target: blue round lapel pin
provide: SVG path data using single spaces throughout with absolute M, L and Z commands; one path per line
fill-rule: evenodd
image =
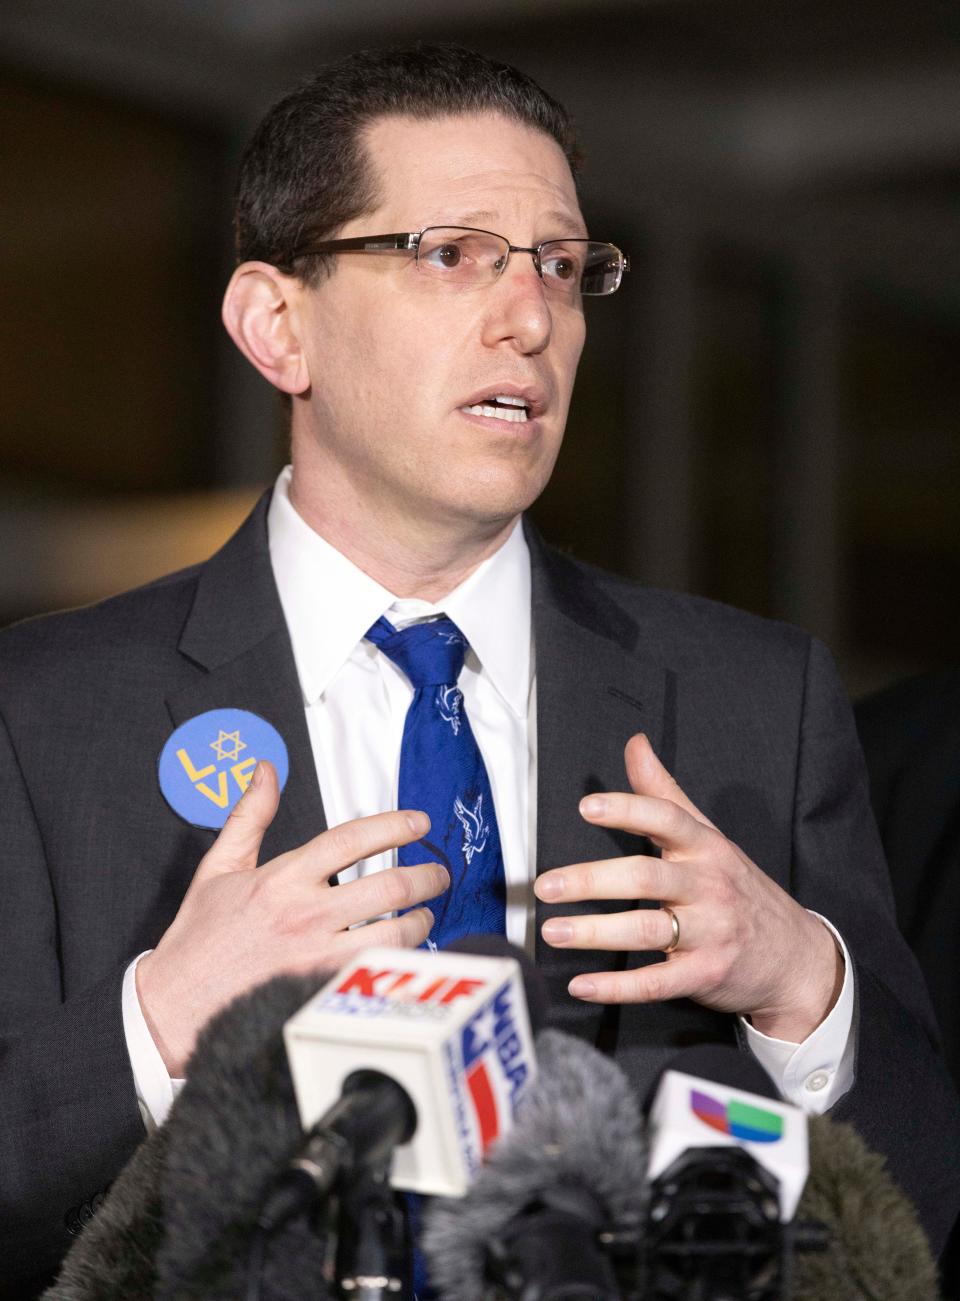
M 289 763 L 287 748 L 278 731 L 262 717 L 242 709 L 214 709 L 195 716 L 176 728 L 164 745 L 158 763 L 160 789 L 169 806 L 189 824 L 219 830 L 248 786 L 257 762 L 262 759 L 270 760 L 276 770 L 281 792 L 287 782 Z

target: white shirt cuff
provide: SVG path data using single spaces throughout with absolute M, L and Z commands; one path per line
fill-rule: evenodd
M 163 1124 L 177 1095 L 183 1087 L 184 1079 L 171 1079 L 147 1026 L 136 990 L 135 972 L 140 960 L 152 951 L 146 950 L 132 961 L 124 975 L 122 990 L 122 1019 L 127 1049 L 131 1064 L 139 1107 L 144 1124 L 149 1132 Z
M 828 927 L 840 948 L 844 963 L 844 976 L 841 991 L 834 1006 L 821 1024 L 801 1043 L 797 1044 L 770 1037 L 757 1030 L 745 1018 L 740 1018 L 751 1051 L 770 1076 L 785 1100 L 797 1106 L 809 1115 L 820 1115 L 830 1109 L 851 1088 L 854 1077 L 855 1035 L 853 1030 L 854 982 L 850 957 L 842 937 L 829 921 L 818 913 L 813 913 Z

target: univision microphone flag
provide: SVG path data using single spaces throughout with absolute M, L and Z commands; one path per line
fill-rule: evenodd
M 740 1146 L 779 1181 L 781 1222 L 788 1222 L 794 1216 L 809 1169 L 806 1113 L 795 1106 L 671 1069 L 665 1072 L 652 1104 L 649 1117 L 650 1149 L 648 1176 L 652 1182 L 690 1149 L 726 1146 Z

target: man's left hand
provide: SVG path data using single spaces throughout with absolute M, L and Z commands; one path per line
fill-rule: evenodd
M 604 793 L 586 797 L 580 804 L 581 816 L 595 825 L 620 829 L 647 838 L 661 849 L 661 858 L 642 855 L 570 865 L 545 872 L 536 880 L 535 893 L 547 903 L 646 899 L 660 901 L 661 909 L 626 909 L 616 913 L 550 918 L 542 927 L 543 938 L 554 947 L 619 951 L 667 950 L 675 935 L 670 909 L 679 927 L 679 942 L 663 962 L 624 972 L 600 972 L 577 976 L 569 986 L 570 994 L 590 1002 L 627 1004 L 687 997 L 714 1009 L 748 1016 L 756 1029 L 773 1037 L 799 1044 L 829 1013 L 843 984 L 843 959 L 830 931 L 767 876 L 698 809 L 659 762 L 645 734 L 632 737 L 625 750 L 627 776 L 633 793 Z

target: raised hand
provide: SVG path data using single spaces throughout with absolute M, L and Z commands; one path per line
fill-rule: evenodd
M 375 945 L 417 947 L 427 936 L 434 920 L 429 909 L 414 906 L 441 893 L 450 883 L 445 869 L 435 862 L 386 870 L 333 889 L 329 878 L 364 858 L 420 839 L 429 829 L 429 819 L 421 811 L 403 810 L 375 815 L 339 825 L 257 869 L 257 858 L 262 839 L 278 808 L 279 792 L 276 774 L 269 762 L 260 761 L 247 790 L 198 867 L 177 914 L 155 949 L 137 967 L 137 990 L 145 1019 L 171 1077 L 182 1076 L 200 1029 L 213 1014 L 239 994 L 277 974 L 340 967 L 356 950 Z M 349 927 L 402 909 L 412 910 L 353 930 Z
M 630 739 L 624 752 L 631 793 L 615 792 L 587 796 L 580 804 L 581 815 L 589 822 L 645 836 L 661 849 L 661 858 L 642 855 L 569 865 L 543 873 L 534 890 L 545 903 L 596 900 L 657 900 L 662 908 L 548 919 L 541 928 L 545 940 L 555 947 L 627 951 L 658 950 L 667 952 L 666 961 L 623 972 L 598 972 L 574 978 L 568 992 L 584 1000 L 603 1003 L 648 1002 L 687 997 L 715 1009 L 749 1016 L 756 1029 L 777 1038 L 800 1043 L 826 1016 L 838 996 L 843 977 L 843 960 L 830 930 L 770 879 L 695 806 L 659 761 L 644 734 Z

